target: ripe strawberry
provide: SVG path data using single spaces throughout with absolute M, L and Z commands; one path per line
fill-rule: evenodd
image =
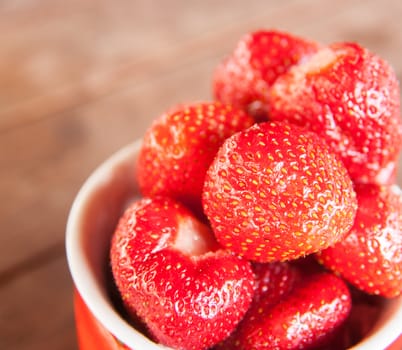
M 347 349 L 351 348 L 358 343 L 372 331 L 373 327 L 378 320 L 384 308 L 384 300 L 382 297 L 369 295 L 351 286 L 350 290 L 352 301 L 352 307 L 349 316 L 342 326 L 333 332 L 333 336 L 316 350 L 332 350 Z
M 332 270 L 336 271 L 352 284 L 368 293 L 390 297 L 401 295 L 402 291 L 402 191 L 395 185 L 390 186 L 368 185 L 361 184 L 356 186 L 358 205 L 358 210 L 353 228 L 343 240 L 318 254 L 319 261 Z
M 298 268 L 294 265 L 288 262 L 274 262 L 272 263 L 253 263 L 252 266 L 255 278 L 255 290 L 252 305 L 250 306 L 250 310 L 256 307 L 255 311 L 258 312 L 257 308 L 259 308 L 263 305 L 266 307 L 276 304 L 293 289 L 294 285 L 299 281 L 302 275 Z
M 237 349 L 246 350 L 268 350 L 273 349 L 277 350 L 308 349 L 316 348 L 325 342 L 343 323 L 349 314 L 351 307 L 351 297 L 347 286 L 341 279 L 330 273 L 325 272 L 312 275 L 307 279 L 300 282 L 276 304 L 255 308 L 256 312 L 249 318 L 248 322 L 242 322 L 240 331 L 236 340 Z
M 203 196 L 204 211 L 209 219 L 218 241 L 225 247 L 251 260 L 262 262 L 281 261 L 293 259 L 313 253 L 332 245 L 344 236 L 352 226 L 356 209 L 356 199 L 351 181 L 344 166 L 330 150 L 326 143 L 314 133 L 293 125 L 283 123 L 265 122 L 253 126 L 228 138 L 218 152 L 206 175 Z
M 355 182 L 363 182 L 384 184 L 392 181 L 396 165 L 396 161 L 402 145 L 402 126 L 400 118 L 399 87 L 395 73 L 387 62 L 357 44 L 349 43 L 335 43 L 319 51 L 306 62 L 294 67 L 276 80 L 270 91 L 270 107 L 269 116 L 271 120 L 286 120 L 306 127 L 324 137 L 333 150 L 338 154 Z
M 250 263 L 224 250 L 219 249 L 209 228 L 197 220 L 184 206 L 169 198 L 157 197 L 152 199 L 144 198 L 136 201 L 126 210 L 117 227 L 112 239 L 110 255 L 113 275 L 128 313 L 132 315 L 137 315 L 144 321 L 153 337 L 162 344 L 179 349 L 194 350 L 206 349 L 226 338 L 239 322 L 247 310 L 252 298 L 254 281 Z
M 164 114 L 154 122 L 145 135 L 138 159 L 138 180 L 140 189 L 144 196 L 162 195 L 171 197 L 182 202 L 197 211 L 201 211 L 201 194 L 205 173 L 219 147 L 227 137 L 236 132 L 252 125 L 253 119 L 242 111 L 218 102 L 204 102 L 179 106 Z
M 222 102 L 232 104 L 237 107 L 245 110 L 259 118 L 266 118 L 266 114 L 268 107 L 268 90 L 276 78 L 288 70 L 291 66 L 304 61 L 310 56 L 318 50 L 318 44 L 287 33 L 273 30 L 260 30 L 246 34 L 241 38 L 232 54 L 218 66 L 214 73 L 213 80 L 213 89 L 215 97 Z
M 265 264 L 257 263 L 253 264 L 253 269 L 255 277 L 255 291 L 251 306 L 234 332 L 223 342 L 214 348 L 214 350 L 234 350 L 243 348 L 243 344 L 247 338 L 249 329 L 248 326 L 249 322 L 259 323 L 264 312 L 266 312 L 292 291 L 296 283 L 300 282 L 301 276 L 299 269 L 287 262 L 275 262 Z

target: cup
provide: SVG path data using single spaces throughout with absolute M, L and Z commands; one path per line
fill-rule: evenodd
M 162 350 L 170 349 L 152 341 L 139 326 L 135 328 L 126 321 L 113 297 L 113 289 L 111 282 L 108 254 L 111 237 L 118 220 L 123 211 L 132 200 L 140 196 L 136 180 L 136 160 L 140 146 L 141 139 L 123 148 L 102 164 L 89 177 L 80 190 L 74 201 L 68 218 L 66 234 L 66 250 L 68 263 L 74 284 L 74 302 L 78 343 L 80 350 L 113 350 L 121 349 L 144 350 Z M 376 350 L 385 349 L 389 346 L 400 336 L 402 328 L 402 297 L 386 301 L 377 321 L 367 336 L 351 350 Z

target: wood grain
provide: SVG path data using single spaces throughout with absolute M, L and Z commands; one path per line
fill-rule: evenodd
M 232 48 L 242 34 L 256 28 L 280 28 L 326 43 L 343 40 L 357 41 L 386 58 L 394 67 L 400 79 L 402 75 L 402 32 L 400 28 L 402 6 L 399 0 L 337 1 L 299 0 L 197 1 L 173 0 L 168 2 L 87 0 L 57 1 L 3 0 L 0 4 L 0 191 L 0 296 L 3 302 L 0 308 L 0 349 L 73 349 L 75 345 L 74 327 L 70 296 L 72 287 L 64 258 L 64 236 L 66 219 L 73 199 L 83 181 L 96 166 L 122 146 L 140 137 L 153 120 L 168 107 L 181 102 L 211 98 L 210 79 L 214 67 Z
M 0 327 L 1 331 L 0 344 L 0 349 L 15 349 L 22 350 L 41 349 L 70 350 L 76 348 L 75 334 L 72 298 L 69 278 L 64 258 L 60 255 L 57 259 L 53 259 L 43 266 L 15 279 L 4 288 L 0 288 L 0 297 L 2 301 L 0 305 Z M 34 286 L 42 286 L 40 289 Z

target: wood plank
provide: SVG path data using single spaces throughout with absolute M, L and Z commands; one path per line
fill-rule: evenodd
M 0 91 L 0 130 L 58 113 L 69 107 L 74 107 L 130 84 L 134 80 L 148 79 L 146 73 L 138 76 L 139 72 L 147 73 L 147 68 L 163 65 L 173 66 L 192 58 L 210 54 L 211 50 L 222 55 L 230 48 L 241 34 L 253 28 L 266 27 L 276 27 L 291 30 L 302 35 L 306 23 L 313 28 L 325 21 L 365 2 L 361 0 L 352 2 L 343 0 L 337 2 L 338 12 L 332 13 L 334 5 L 324 6 L 317 0 L 270 2 L 259 0 L 248 1 L 246 8 L 240 0 L 232 2 L 228 12 L 226 1 L 209 1 L 194 3 L 177 1 L 161 9 L 159 4 L 146 1 L 129 2 L 121 0 L 120 5 L 109 8 L 104 2 L 90 2 L 81 13 L 74 13 L 78 3 L 70 4 L 66 15 L 53 16 L 57 4 L 45 2 L 47 11 L 39 23 L 35 14 L 39 8 L 33 8 L 31 17 L 24 13 L 23 18 L 11 23 L 6 18 L 0 31 L 0 46 L 8 53 L 0 62 L 0 74 L 4 83 Z M 317 31 L 312 30 L 316 37 Z
M 184 42 L 192 42 L 196 38 L 242 18 L 244 10 L 239 1 L 233 2 L 230 12 L 223 11 L 227 5 L 222 1 L 216 2 L 210 1 L 191 3 L 184 1 L 177 1 L 167 4 L 145 1 L 119 1 L 114 7 L 103 1 L 75 1 L 66 5 L 57 2 L 43 1 L 23 11 L 15 11 L 14 17 L 7 11 L 0 12 L 0 46 L 5 54 L 0 61 L 0 74 L 3 84 L 0 92 L 1 118 L 1 126 L 13 124 L 17 115 L 21 116 L 21 111 L 25 112 L 25 118 L 33 118 L 32 113 L 37 116 L 60 110 L 63 106 L 76 105 L 83 102 L 88 96 L 101 94 L 104 87 L 113 88 L 115 82 L 121 79 L 119 72 L 133 65 L 136 72 L 141 70 L 141 65 L 151 57 L 165 57 L 167 52 L 175 51 Z M 251 0 L 250 9 L 261 6 L 262 0 Z M 208 23 L 202 20 L 208 14 Z M 212 5 L 216 11 L 209 12 Z M 65 13 L 59 9 L 65 7 Z
M 5 288 L 0 288 L 0 297 L 2 301 L 0 305 L 0 349 L 33 350 L 45 349 L 60 350 L 71 350 L 77 348 L 76 342 L 72 298 L 72 284 L 68 274 L 64 258 L 60 257 L 51 261 L 42 268 L 32 269 L 30 273 L 16 279 Z

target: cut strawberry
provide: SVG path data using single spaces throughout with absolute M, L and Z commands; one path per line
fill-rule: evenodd
M 217 102 L 204 102 L 179 106 L 163 115 L 154 122 L 145 135 L 138 159 L 138 180 L 140 189 L 144 196 L 164 195 L 174 198 L 189 206 L 197 212 L 201 212 L 201 194 L 205 173 L 219 147 L 227 137 L 238 131 L 248 127 L 253 124 L 253 119 L 242 111 Z
M 252 316 L 248 313 L 249 321 L 241 323 L 242 327 L 237 337 L 234 349 L 249 350 L 268 350 L 272 349 L 279 350 L 306 349 L 319 348 L 344 322 L 348 317 L 351 307 L 351 297 L 347 286 L 341 279 L 330 273 L 318 273 L 301 282 L 297 283 L 292 290 L 282 298 L 280 302 L 273 305 L 263 305 L 259 308 L 255 308 Z
M 268 99 L 268 90 L 277 77 L 284 73 L 293 65 L 304 61 L 310 56 L 318 50 L 318 44 L 284 32 L 276 31 L 260 30 L 246 34 L 240 39 L 233 53 L 217 67 L 213 79 L 213 88 L 215 97 L 222 102 L 232 104 L 237 107 L 241 108 L 253 115 L 266 119 Z
M 162 344 L 178 349 L 199 350 L 206 349 L 226 338 L 232 332 L 246 312 L 252 300 L 254 281 L 250 263 L 218 247 L 209 228 L 194 218 L 185 207 L 171 199 L 156 197 L 152 199 L 145 198 L 135 202 L 129 207 L 119 222 L 112 240 L 110 256 L 113 275 L 128 313 L 132 315 L 138 315 L 144 322 L 155 339 Z
M 206 175 L 203 197 L 204 210 L 211 224 L 218 241 L 225 247 L 251 260 L 262 262 L 281 261 L 295 259 L 323 249 L 333 244 L 343 237 L 352 226 L 357 206 L 352 183 L 343 165 L 331 151 L 324 141 L 315 134 L 294 125 L 282 123 L 265 122 L 233 135 L 224 142 Z
M 349 234 L 341 241 L 318 254 L 319 261 L 332 270 L 337 272 L 354 285 L 367 293 L 391 297 L 401 295 L 402 291 L 402 191 L 395 185 L 389 186 L 367 185 L 361 184 L 356 186 L 358 209 L 354 225 Z
M 349 43 L 337 43 L 320 50 L 305 63 L 295 66 L 276 80 L 270 91 L 270 107 L 269 116 L 271 120 L 286 120 L 306 127 L 322 136 L 343 161 L 354 181 L 384 184 L 393 181 L 397 158 L 402 146 L 402 126 L 400 118 L 399 85 L 393 69 L 382 59 L 357 44 Z

